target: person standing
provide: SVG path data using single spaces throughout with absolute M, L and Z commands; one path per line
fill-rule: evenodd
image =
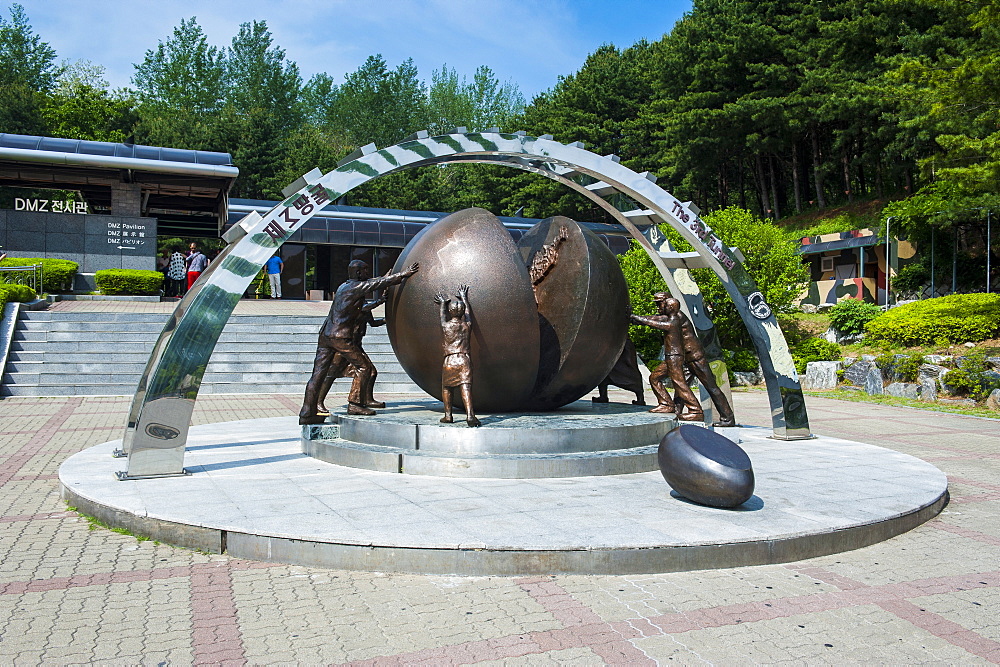
M 191 252 L 187 259 L 187 288 L 189 291 L 195 282 L 208 265 L 208 258 L 201 252 L 196 244 L 191 243 Z
M 281 274 L 283 270 L 283 262 L 279 256 L 275 254 L 265 263 L 265 270 L 268 276 L 270 287 L 271 298 L 275 298 L 279 299 L 282 297 L 281 284 Z
M 174 297 L 180 297 L 185 293 L 186 265 L 185 257 L 176 246 L 170 256 L 167 272 L 167 296 Z

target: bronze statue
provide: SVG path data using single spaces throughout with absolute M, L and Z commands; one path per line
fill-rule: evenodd
M 538 285 L 558 262 L 559 246 L 567 240 L 569 236 L 569 230 L 565 225 L 561 225 L 558 234 L 551 243 L 543 245 L 541 249 L 536 252 L 529 268 L 529 274 L 531 281 L 533 287 Z
M 639 370 L 636 348 L 630 338 L 626 337 L 625 345 L 619 358 L 607 377 L 598 386 L 598 397 L 592 397 L 592 401 L 596 403 L 609 403 L 608 390 L 609 385 L 613 385 L 622 389 L 635 393 L 636 397 L 631 404 L 643 406 L 647 404 L 644 399 L 644 386 L 642 376 Z
M 471 388 L 472 376 L 470 349 L 471 329 L 471 310 L 468 299 L 469 286 L 463 284 L 458 291 L 457 299 L 453 300 L 442 294 L 437 294 L 433 300 L 440 305 L 440 320 L 443 341 L 442 346 L 443 357 L 442 372 L 442 398 L 446 415 L 439 420 L 443 423 L 454 423 L 453 415 L 454 389 L 459 389 L 466 412 L 466 421 L 469 427 L 479 427 L 481 423 L 474 413 Z
M 687 367 L 698 379 L 708 392 L 718 413 L 718 419 L 712 426 L 727 427 L 736 426 L 734 412 L 725 394 L 718 385 L 705 354 L 705 352 L 695 329 L 688 317 L 679 311 L 679 302 L 673 299 L 676 303 L 677 316 L 680 320 L 685 360 Z M 698 418 L 704 417 L 700 413 Z M 699 405 L 699 412 L 702 412 Z
M 647 317 L 631 314 L 629 319 L 634 323 L 649 326 L 664 332 L 664 362 L 650 374 L 651 387 L 658 400 L 658 405 L 649 411 L 654 412 L 675 413 L 678 419 L 685 421 L 700 421 L 704 419 L 703 409 L 688 384 L 685 372 L 685 362 L 709 393 L 719 414 L 719 421 L 712 424 L 716 426 L 735 426 L 735 417 L 726 397 L 715 381 L 698 337 L 690 321 L 680 310 L 680 302 L 666 293 L 660 292 L 653 297 L 659 311 L 658 315 Z M 675 393 L 672 401 L 663 383 L 668 376 L 675 388 Z
M 313 371 L 305 391 L 304 402 L 299 415 L 299 424 L 315 424 L 325 422 L 325 416 L 317 414 L 319 396 L 335 354 L 339 352 L 345 361 L 356 369 L 349 396 L 347 415 L 372 415 L 376 414 L 366 402 L 365 392 L 374 371 L 374 366 L 355 338 L 361 322 L 370 316 L 370 311 L 364 311 L 365 296 L 370 292 L 401 283 L 417 272 L 418 266 L 415 262 L 402 272 L 391 274 L 378 278 L 371 278 L 370 265 L 360 260 L 353 260 L 348 266 L 348 279 L 338 287 L 328 316 L 320 333 Z
M 703 418 L 703 412 L 699 402 L 686 382 L 684 368 L 684 346 L 679 319 L 679 302 L 662 292 L 654 295 L 654 301 L 660 313 L 649 317 L 630 314 L 630 321 L 634 323 L 649 326 L 664 332 L 664 361 L 650 373 L 651 389 L 659 402 L 650 412 L 665 413 L 675 413 L 679 419 L 695 421 Z M 676 389 L 673 401 L 664 383 L 665 378 L 670 379 Z M 674 403 L 681 402 L 679 411 Z M 684 413 L 684 406 L 689 407 L 689 412 Z
M 330 411 L 325 407 L 325 400 L 336 379 L 343 377 L 356 377 L 357 369 L 338 351 L 333 356 L 328 373 L 320 390 L 317 403 L 317 415 L 329 415 Z M 385 318 L 374 318 L 370 311 L 386 302 L 383 297 L 377 300 L 367 303 L 361 308 L 367 313 L 360 321 L 354 337 L 356 345 L 363 351 L 362 342 L 369 326 L 377 327 L 385 325 Z M 385 404 L 374 399 L 373 390 L 378 374 L 377 370 L 374 366 L 363 390 L 363 404 L 370 408 L 384 408 Z

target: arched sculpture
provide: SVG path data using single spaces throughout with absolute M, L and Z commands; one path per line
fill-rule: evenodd
M 694 211 L 645 177 L 618 163 L 612 155 L 603 157 L 584 149 L 582 144 L 561 144 L 548 137 L 530 137 L 522 133 L 462 132 L 432 137 L 424 133 L 380 151 L 368 146 L 336 169 L 324 175 L 316 170 L 300 179 L 299 189 L 264 215 L 250 214 L 225 236 L 230 243 L 178 305 L 158 339 L 134 397 L 125 433 L 123 451 L 128 457 L 128 469 L 119 476 L 127 478 L 183 474 L 183 460 L 188 426 L 205 368 L 221 332 L 245 289 L 269 257 L 301 224 L 328 203 L 373 178 L 405 169 L 436 164 L 476 162 L 509 166 L 544 175 L 586 195 L 611 214 L 641 244 L 672 289 L 676 284 L 667 266 L 634 221 L 667 222 L 692 244 L 702 261 L 717 273 L 740 313 L 756 346 L 767 384 L 775 438 L 788 439 L 810 437 L 801 390 L 788 347 L 774 317 L 737 254 L 725 247 Z M 642 208 L 623 213 L 601 197 L 616 192 L 626 195 Z M 586 185 L 574 179 L 577 175 L 594 181 Z M 280 341 L 275 340 L 275 356 L 280 354 Z

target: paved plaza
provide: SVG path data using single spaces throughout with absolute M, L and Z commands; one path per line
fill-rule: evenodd
M 82 449 L 119 437 L 129 400 L 122 397 L 5 398 L 0 409 L 0 663 L 34 664 L 343 663 L 375 664 L 564 663 L 819 663 L 892 662 L 1000 663 L 1000 474 L 1000 421 L 926 411 L 808 398 L 812 428 L 823 434 L 883 446 L 930 461 L 949 476 L 952 499 L 941 515 L 914 530 L 876 546 L 792 564 L 670 574 L 625 576 L 451 577 L 339 571 L 245 561 L 158 544 L 90 525 L 60 502 L 57 477 L 59 463 Z M 195 424 L 296 414 L 298 395 L 209 395 L 198 400 Z M 737 393 L 736 414 L 747 424 L 766 425 L 771 421 L 764 392 Z

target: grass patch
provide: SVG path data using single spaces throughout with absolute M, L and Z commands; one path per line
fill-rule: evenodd
M 905 407 L 929 411 L 934 411 L 996 419 L 1000 419 L 1000 413 L 981 406 L 970 407 L 954 405 L 938 402 L 928 402 L 885 395 L 871 395 L 861 391 L 839 389 L 826 391 L 803 391 L 806 396 L 862 403 L 871 403 L 896 407 Z
M 88 523 L 88 530 L 92 531 L 98 528 L 102 528 L 118 534 L 132 537 L 141 542 L 151 541 L 149 537 L 135 534 L 125 528 L 111 526 L 96 517 L 91 516 L 81 512 L 75 507 L 67 505 L 67 510 L 76 513 Z

